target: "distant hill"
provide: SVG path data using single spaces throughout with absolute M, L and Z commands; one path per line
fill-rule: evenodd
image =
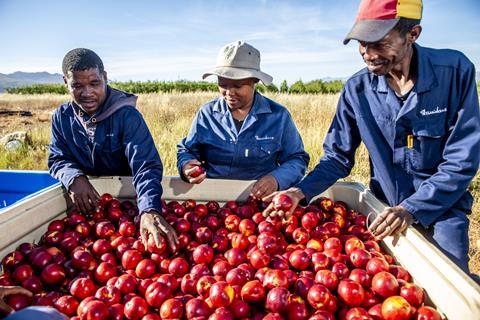
M 4 74 L 0 73 L 0 93 L 5 91 L 6 88 L 20 87 L 35 84 L 58 83 L 63 83 L 62 75 L 57 73 L 53 74 L 46 72 L 24 72 L 19 71 L 9 74 Z

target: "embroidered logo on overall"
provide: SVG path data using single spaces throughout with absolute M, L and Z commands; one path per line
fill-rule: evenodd
M 427 116 L 435 114 L 443 113 L 447 112 L 447 107 L 443 108 L 441 108 L 437 106 L 436 109 L 432 110 L 428 110 L 424 109 L 421 110 L 420 113 L 422 116 Z
M 274 137 L 272 136 L 265 136 L 261 137 L 257 135 L 256 134 L 255 139 L 258 141 L 270 140 L 274 140 Z

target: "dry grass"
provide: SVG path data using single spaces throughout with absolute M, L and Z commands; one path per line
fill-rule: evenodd
M 33 169 L 44 170 L 48 167 L 46 163 L 47 151 L 46 147 L 49 141 L 50 120 L 43 120 L 56 106 L 69 97 L 57 95 L 42 95 L 24 96 L 4 94 L 0 96 L 0 109 L 21 110 L 31 111 L 34 115 L 26 119 L 18 116 L 0 117 L 0 124 L 0 136 L 16 130 L 28 130 L 32 139 L 31 145 L 17 152 L 0 152 L 0 169 Z M 144 116 L 154 138 L 165 167 L 165 175 L 176 175 L 176 145 L 187 133 L 195 113 L 202 104 L 217 96 L 215 93 L 173 93 L 169 94 L 157 94 L 139 95 L 138 107 Z M 279 94 L 270 97 L 289 109 L 303 138 L 305 147 L 311 158 L 309 169 L 313 168 L 322 154 L 322 144 L 335 110 L 338 95 L 290 95 Z M 473 272 L 480 273 L 480 175 L 477 174 L 472 184 L 472 192 L 475 198 L 473 213 L 470 217 L 471 224 L 470 231 L 471 256 L 470 267 Z M 362 146 L 357 152 L 357 163 L 347 181 L 357 181 L 368 185 L 369 170 L 367 150 Z

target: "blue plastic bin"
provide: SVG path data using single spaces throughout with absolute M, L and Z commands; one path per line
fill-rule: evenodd
M 9 206 L 18 201 L 32 196 L 47 188 L 51 187 L 59 183 L 57 180 L 53 179 L 47 171 L 10 170 L 0 170 L 0 211 L 6 207 Z

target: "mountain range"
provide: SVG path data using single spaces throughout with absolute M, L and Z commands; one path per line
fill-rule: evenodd
M 0 73 L 0 93 L 5 91 L 6 88 L 18 87 L 22 86 L 26 86 L 34 84 L 51 83 L 63 83 L 63 78 L 61 74 L 56 73 L 52 74 L 47 72 L 24 72 L 18 71 L 10 74 L 6 74 Z

